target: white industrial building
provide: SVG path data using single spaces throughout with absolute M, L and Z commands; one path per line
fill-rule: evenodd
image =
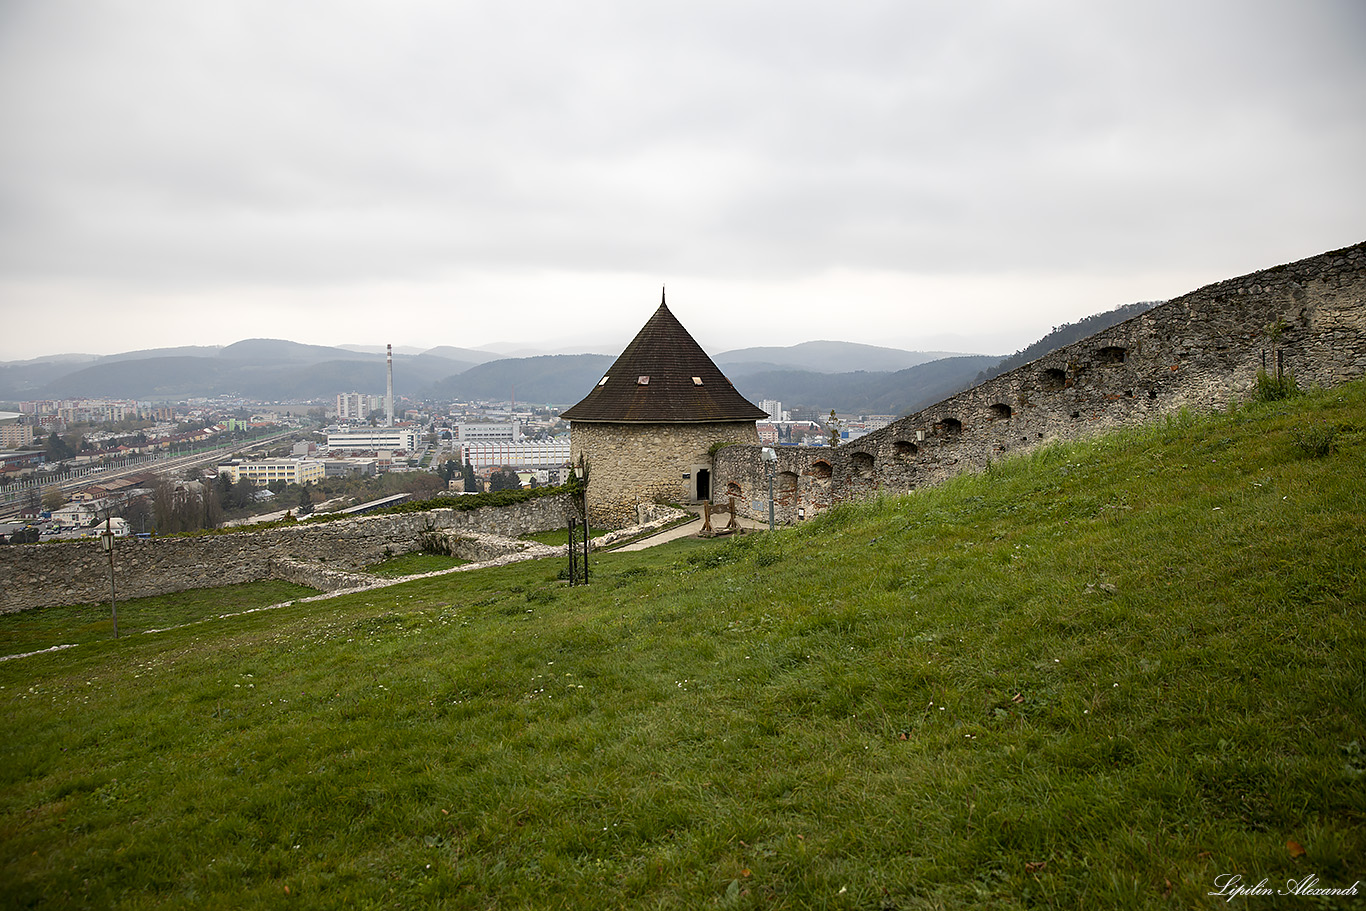
M 327 445 L 329 449 L 359 451 L 400 450 L 409 453 L 418 449 L 418 431 L 407 428 L 385 427 L 354 427 L 341 430 L 328 430 L 327 435 Z
M 461 423 L 457 425 L 457 440 L 462 443 L 520 442 L 522 437 L 520 424 L 515 420 L 510 423 Z
M 516 468 L 546 468 L 559 467 L 568 463 L 570 458 L 570 441 L 537 441 L 469 443 L 464 446 L 465 457 L 474 469 L 509 467 Z

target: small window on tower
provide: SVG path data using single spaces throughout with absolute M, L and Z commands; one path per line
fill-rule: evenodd
M 693 376 L 692 381 L 695 386 L 702 386 L 703 384 L 702 378 L 698 376 Z
M 600 381 L 597 385 L 600 387 L 604 385 L 608 382 L 609 377 L 605 375 Z
M 649 376 L 639 376 L 637 381 L 639 385 L 649 385 Z

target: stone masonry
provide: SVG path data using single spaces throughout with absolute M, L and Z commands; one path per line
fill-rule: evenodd
M 1201 288 L 934 405 L 836 449 L 778 448 L 774 499 L 779 522 L 795 522 L 800 508 L 809 517 L 838 503 L 888 493 L 904 493 L 1052 441 L 1088 437 L 1121 426 L 1148 422 L 1184 408 L 1209 412 L 1249 398 L 1262 366 L 1274 374 L 1278 357 L 1302 386 L 1333 386 L 1366 375 L 1366 247 L 1364 243 Z M 766 521 L 768 505 L 767 477 L 758 446 L 731 446 L 715 454 L 713 477 L 714 500 L 733 495 L 742 514 Z
M 710 446 L 720 442 L 758 443 L 755 422 L 676 423 L 669 424 L 595 423 L 574 424 L 570 461 L 577 465 L 581 453 L 589 463 L 588 507 L 590 524 L 618 528 L 637 523 L 639 504 L 655 502 L 678 503 L 695 502 L 699 470 L 711 472 Z
M 365 516 L 322 523 L 304 523 L 267 530 L 146 540 L 119 539 L 115 552 L 116 591 L 118 599 L 146 596 L 267 579 L 283 579 L 328 589 L 349 585 L 358 569 L 386 558 L 420 550 L 423 533 L 440 531 L 453 536 L 457 555 L 469 559 L 486 559 L 487 545 L 480 543 L 484 534 L 516 539 L 519 535 L 566 527 L 567 497 L 548 496 L 508 506 L 471 510 L 435 509 L 423 512 Z M 0 547 L 0 614 L 49 605 L 99 602 L 109 598 L 109 563 L 97 539 Z

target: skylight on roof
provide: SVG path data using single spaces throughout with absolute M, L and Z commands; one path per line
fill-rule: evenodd
M 638 377 L 637 381 L 638 385 L 649 385 L 649 376 L 643 375 Z
M 604 375 L 601 379 L 597 385 L 600 387 L 604 385 L 608 382 L 609 376 Z
M 703 384 L 702 378 L 698 376 L 693 376 L 692 381 L 695 386 L 702 386 Z

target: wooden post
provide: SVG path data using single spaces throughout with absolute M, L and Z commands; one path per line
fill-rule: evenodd
M 112 532 L 110 512 L 106 512 L 106 529 L 101 538 L 101 542 L 108 555 L 111 598 L 111 615 L 113 623 L 114 639 L 119 638 L 117 622 L 115 587 L 114 564 L 114 537 Z

